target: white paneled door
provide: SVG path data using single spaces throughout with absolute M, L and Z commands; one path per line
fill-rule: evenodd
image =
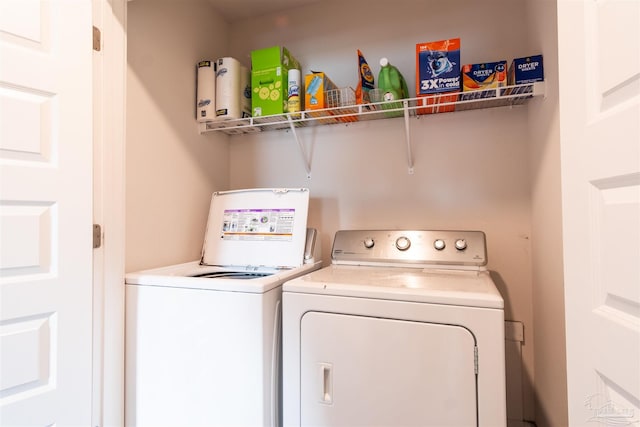
M 92 29 L 91 2 L 87 0 L 0 0 L 0 424 L 4 426 L 89 426 L 91 422 L 92 244 Z
M 558 13 L 563 210 L 569 425 L 640 425 L 640 0 L 558 0 Z

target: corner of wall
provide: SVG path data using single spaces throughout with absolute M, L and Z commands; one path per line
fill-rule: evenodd
M 530 147 L 530 160 L 532 211 L 532 261 L 534 320 L 534 365 L 535 421 L 538 427 L 563 426 L 568 424 L 567 401 L 566 356 L 563 266 L 561 177 L 560 172 L 560 141 L 558 93 L 557 1 L 545 2 L 527 0 L 528 15 L 531 20 L 530 25 L 537 30 L 532 34 L 530 46 L 534 51 L 543 53 L 546 88 L 546 97 L 529 105 Z
M 217 58 L 225 55 L 228 46 L 227 25 L 207 0 L 171 1 L 155 1 L 137 0 L 128 4 L 127 142 L 126 217 L 126 270 L 130 271 L 194 260 L 200 256 L 210 199 L 213 191 L 227 189 L 229 184 L 229 149 L 228 136 L 221 134 L 200 134 L 195 118 L 196 62 L 204 58 Z

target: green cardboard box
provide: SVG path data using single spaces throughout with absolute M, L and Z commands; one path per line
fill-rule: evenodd
M 279 46 L 273 46 L 273 47 L 251 51 L 251 62 L 253 70 L 261 70 L 275 68 L 279 66 L 289 69 L 300 69 L 300 64 L 291 54 L 287 48 Z
M 285 47 L 275 46 L 265 49 L 255 50 L 251 52 L 252 64 L 251 81 L 252 93 L 252 115 L 255 117 L 287 113 L 287 74 L 289 69 L 300 69 L 300 64 L 290 53 Z

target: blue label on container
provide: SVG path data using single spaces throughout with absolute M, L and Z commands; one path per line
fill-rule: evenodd
M 418 77 L 420 82 L 419 90 L 419 94 L 423 94 L 454 91 L 460 90 L 460 50 L 444 51 L 426 51 L 419 52 L 419 73 Z
M 296 97 L 300 95 L 299 90 L 299 86 L 297 85 L 290 85 L 288 88 L 288 97 L 291 98 L 291 97 L 296 96 Z

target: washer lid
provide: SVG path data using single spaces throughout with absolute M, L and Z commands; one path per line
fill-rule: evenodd
M 346 265 L 331 265 L 283 284 L 283 292 L 378 299 L 464 306 L 503 309 L 504 301 L 487 270 L 452 270 L 390 267 L 352 266 Z
M 212 197 L 201 261 L 202 265 L 233 266 L 265 266 L 277 268 L 291 268 L 303 265 L 306 234 L 309 194 L 309 190 L 305 188 L 290 189 L 286 188 L 268 188 L 215 192 Z

